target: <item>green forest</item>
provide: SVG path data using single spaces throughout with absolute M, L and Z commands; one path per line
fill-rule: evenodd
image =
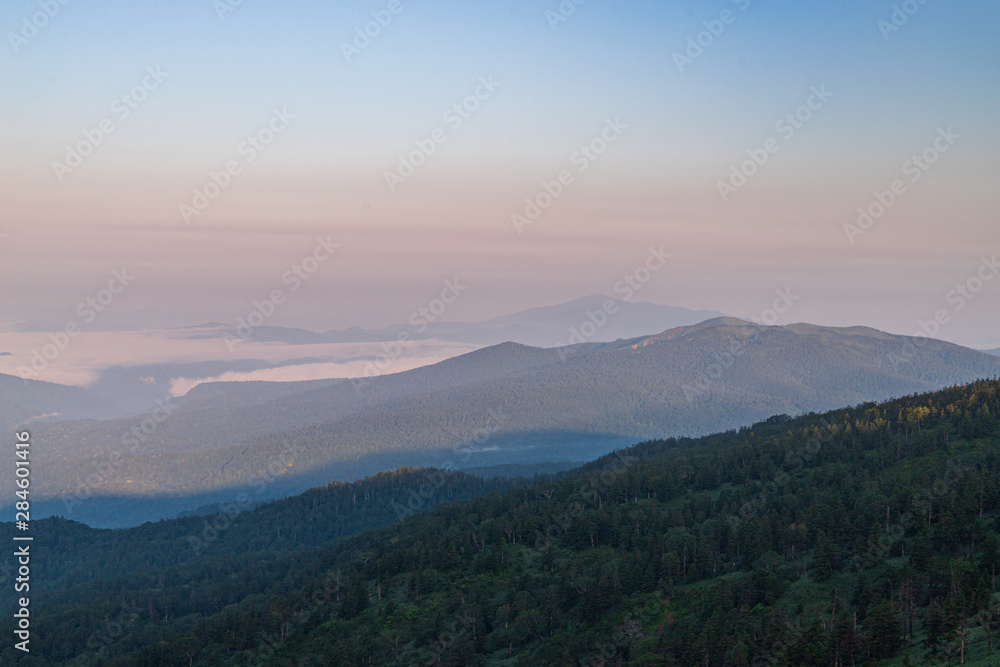
M 861 327 L 838 329 L 808 325 L 763 327 L 724 318 L 660 335 L 585 347 L 561 360 L 556 350 L 505 343 L 404 372 L 369 379 L 360 389 L 349 382 L 279 394 L 269 390 L 215 388 L 178 400 L 170 418 L 142 429 L 149 415 L 104 421 L 66 421 L 37 424 L 32 436 L 47 446 L 38 448 L 35 461 L 47 470 L 37 481 L 34 507 L 40 516 L 62 515 L 97 527 L 131 527 L 249 491 L 256 502 L 297 494 L 333 480 L 356 479 L 401 466 L 476 467 L 556 461 L 587 461 L 643 440 L 707 434 L 744 426 L 779 412 L 820 411 L 920 392 L 1000 374 L 1000 359 L 940 341 L 928 340 L 917 355 L 910 340 Z M 0 475 L 13 474 L 10 463 L 0 458 Z
M 15 659 L 20 665 L 723 665 L 1000 665 L 1000 600 L 995 582 L 1000 556 L 1000 381 L 992 380 L 892 401 L 794 417 L 779 415 L 747 428 L 699 438 L 644 442 L 567 472 L 515 484 L 426 469 L 404 469 L 348 485 L 342 483 L 238 513 L 222 513 L 215 537 L 203 532 L 206 517 L 190 517 L 116 531 L 98 531 L 58 518 L 39 528 L 39 586 L 33 589 L 33 652 Z M 3 664 L 16 664 L 9 645 L 0 654 Z M 14 626 L 5 612 L 4 631 L 9 638 Z

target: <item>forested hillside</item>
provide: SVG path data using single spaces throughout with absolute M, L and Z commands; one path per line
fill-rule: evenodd
M 459 472 L 422 468 L 399 468 L 352 483 L 334 482 L 287 499 L 274 501 L 252 508 L 248 496 L 238 496 L 212 507 L 210 514 L 157 522 L 122 530 L 95 529 L 63 518 L 48 518 L 34 523 L 33 532 L 38 543 L 45 546 L 32 561 L 36 578 L 33 590 L 57 590 L 97 579 L 104 579 L 248 552 L 283 552 L 324 544 L 336 539 L 383 526 L 431 508 L 440 503 L 460 500 L 526 483 L 531 480 L 485 479 Z M 0 583 L 10 582 L 9 572 L 0 573 Z
M 486 348 L 427 367 L 365 380 L 342 382 L 247 405 L 241 395 L 235 404 L 210 400 L 203 408 L 195 395 L 161 422 L 150 422 L 149 416 L 105 422 L 51 424 L 34 429 L 33 440 L 45 444 L 35 457 L 39 470 L 35 510 L 42 516 L 66 512 L 64 500 L 89 499 L 75 504 L 69 518 L 104 527 L 133 525 L 207 504 L 216 496 L 245 492 L 274 461 L 295 459 L 266 490 L 271 498 L 300 492 L 333 479 L 358 478 L 397 466 L 474 467 L 553 461 L 590 461 L 616 448 L 652 438 L 699 435 L 752 423 L 775 413 L 797 414 L 905 395 L 1000 375 L 1000 358 L 940 341 L 894 336 L 863 327 L 834 328 L 800 325 L 763 327 L 735 319 L 721 319 L 628 341 L 546 350 L 511 344 Z M 0 460 L 0 475 L 12 464 Z
M 749 428 L 701 438 L 647 442 L 615 453 L 557 479 L 444 505 L 383 529 L 292 552 L 256 551 L 255 531 L 245 532 L 227 553 L 191 563 L 124 574 L 34 596 L 39 651 L 20 664 L 195 665 L 747 665 L 994 664 L 1000 659 L 996 573 L 1000 560 L 1000 425 L 1000 382 L 988 381 L 929 394 L 792 419 L 781 415 Z M 259 534 L 274 534 L 280 527 L 262 518 Z M 305 527 L 294 539 L 308 545 Z
M 106 418 L 115 414 L 115 406 L 98 396 L 82 388 L 28 379 L 0 373 L 0 428 L 9 431 L 20 425 L 46 419 L 81 419 L 91 417 Z

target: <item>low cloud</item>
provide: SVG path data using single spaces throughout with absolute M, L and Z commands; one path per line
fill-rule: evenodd
M 249 341 L 242 343 L 231 353 L 216 331 L 209 327 L 202 331 L 197 328 L 179 330 L 84 332 L 78 335 L 45 369 L 32 379 L 82 387 L 90 386 L 109 368 L 195 363 L 212 361 L 230 363 L 249 360 L 260 361 L 277 367 L 247 372 L 228 372 L 212 377 L 177 377 L 173 379 L 174 395 L 181 395 L 200 383 L 214 381 L 290 381 L 358 377 L 365 374 L 364 367 L 384 352 L 379 342 L 298 345 Z M 0 347 L 12 351 L 7 355 L 0 355 L 0 373 L 19 376 L 22 370 L 31 367 L 34 353 L 50 342 L 46 332 L 13 332 L 0 330 Z M 392 362 L 391 372 L 398 372 L 430 364 L 477 349 L 482 346 L 434 340 L 412 342 L 403 348 L 401 356 Z
M 200 384 L 210 382 L 256 381 L 287 382 L 340 378 L 353 378 L 365 376 L 366 367 L 374 359 L 374 355 L 369 358 L 340 362 L 310 363 L 246 372 L 227 372 L 213 377 L 201 378 L 178 377 L 171 380 L 170 389 L 171 395 L 177 397 L 182 396 Z M 476 346 L 437 347 L 438 341 L 426 341 L 431 344 L 425 349 L 418 349 L 425 341 L 421 341 L 414 344 L 409 355 L 401 357 L 392 364 L 391 372 L 401 372 L 432 364 L 474 350 Z

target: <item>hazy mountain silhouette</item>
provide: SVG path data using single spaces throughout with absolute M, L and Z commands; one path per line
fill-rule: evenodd
M 44 420 L 65 419 L 107 418 L 119 413 L 119 408 L 111 402 L 85 389 L 46 382 L 20 378 L 12 375 L 0 374 L 0 428 L 9 432 L 15 427 Z
M 591 319 L 588 314 L 600 319 L 602 310 L 606 321 L 589 339 L 604 342 L 643 335 L 649 332 L 689 325 L 722 316 L 718 311 L 694 310 L 645 302 L 627 302 L 597 294 L 555 305 L 532 308 L 512 314 L 477 322 L 453 322 L 439 321 L 418 311 L 410 321 L 388 327 L 369 329 L 356 327 L 319 333 L 297 328 L 262 326 L 252 329 L 252 339 L 261 342 L 280 342 L 288 344 L 304 344 L 395 341 L 401 332 L 406 332 L 412 340 L 440 339 L 446 341 L 490 345 L 513 342 L 540 347 L 553 347 L 568 344 L 572 329 L 578 329 Z M 227 329 L 214 322 L 202 326 L 192 337 L 232 335 L 232 328 Z
M 766 328 L 736 319 L 722 318 L 645 337 L 549 350 L 505 343 L 407 372 L 325 386 L 290 384 L 277 399 L 264 392 L 248 403 L 246 394 L 201 384 L 179 403 L 171 416 L 138 438 L 128 435 L 141 427 L 141 419 L 38 424 L 35 438 L 49 445 L 36 455 L 46 474 L 39 476 L 37 492 L 50 498 L 79 492 L 79 480 L 91 469 L 125 452 L 90 492 L 108 497 L 198 496 L 198 506 L 213 501 L 206 494 L 232 495 L 253 485 L 265 486 L 261 497 L 296 492 L 325 480 L 361 476 L 400 465 L 475 467 L 544 461 L 583 461 L 637 439 L 701 434 L 747 424 L 777 413 L 795 414 L 884 399 L 1000 375 L 1000 358 L 945 342 L 896 336 L 864 327 L 834 328 L 802 324 Z

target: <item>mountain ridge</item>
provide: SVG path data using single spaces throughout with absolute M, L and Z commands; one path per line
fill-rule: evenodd
M 436 339 L 451 342 L 462 342 L 489 346 L 507 342 L 516 342 L 537 347 L 552 347 L 567 343 L 572 329 L 587 321 L 587 313 L 609 308 L 611 312 L 604 312 L 606 324 L 595 331 L 594 342 L 609 342 L 624 337 L 634 337 L 643 331 L 668 329 L 722 316 L 718 311 L 690 309 L 648 302 L 625 301 L 599 294 L 592 294 L 563 303 L 534 307 L 480 321 L 442 321 L 418 317 L 396 325 L 366 329 L 355 326 L 318 332 L 300 328 L 263 325 L 253 329 L 252 339 L 261 342 L 282 342 L 291 344 L 350 343 L 392 341 L 405 331 L 411 340 Z M 218 322 L 204 325 L 217 331 L 194 334 L 200 337 L 225 335 L 233 328 L 221 329 Z
M 142 419 L 103 422 L 39 424 L 34 437 L 50 445 L 37 455 L 47 471 L 37 484 L 40 497 L 120 497 L 116 510 L 103 512 L 109 518 L 130 505 L 147 508 L 127 521 L 153 520 L 156 502 L 140 503 L 153 489 L 166 497 L 192 497 L 193 507 L 172 504 L 172 513 L 206 504 L 213 493 L 235 494 L 275 461 L 285 461 L 280 474 L 267 484 L 267 494 L 292 494 L 324 479 L 365 476 L 395 466 L 481 467 L 549 461 L 586 461 L 631 441 L 678 436 L 694 436 L 755 421 L 777 413 L 799 414 L 930 390 L 1000 374 L 1000 358 L 944 342 L 895 336 L 872 330 L 799 325 L 766 327 L 731 318 L 639 338 L 550 350 L 507 342 L 406 372 L 321 385 L 247 405 L 222 398 L 203 407 L 197 400 L 178 401 L 174 414 L 141 438 L 140 446 L 119 461 L 114 453 Z M 115 458 L 113 471 L 79 492 L 78 473 Z M 101 506 L 80 502 L 84 516 L 97 521 Z
M 434 489 L 446 489 L 447 474 L 432 470 L 384 474 L 357 486 L 333 485 L 229 517 L 177 519 L 120 531 L 95 531 L 61 519 L 42 522 L 52 547 L 31 564 L 51 573 L 33 594 L 33 628 L 59 640 L 39 646 L 40 664 L 65 664 L 68 658 L 101 656 L 115 664 L 381 664 L 516 665 L 627 664 L 929 664 L 961 657 L 971 667 L 988 667 L 997 661 L 990 630 L 1000 629 L 996 574 L 1000 558 L 1000 381 L 995 380 L 795 417 L 776 415 L 751 425 L 702 437 L 641 442 L 564 473 L 507 489 L 466 482 L 467 498 L 413 513 L 404 508 L 393 522 L 364 533 L 338 537 L 329 520 L 308 522 L 311 507 L 330 520 L 362 498 L 372 508 L 348 520 L 385 522 L 386 505 L 410 484 L 411 498 L 437 500 Z M 109 619 L 116 623 L 112 642 L 92 641 Z M 388 493 L 377 498 L 364 490 L 380 482 Z M 8 632 L 17 620 L 8 613 L 0 623 Z

